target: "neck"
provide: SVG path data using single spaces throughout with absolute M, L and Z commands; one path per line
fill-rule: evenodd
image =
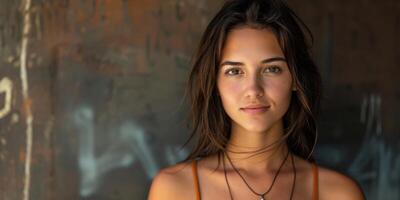
M 288 148 L 285 140 L 282 140 L 283 134 L 283 128 L 280 126 L 269 129 L 268 132 L 254 132 L 246 131 L 237 127 L 232 129 L 230 141 L 229 141 L 225 152 L 232 162 L 235 167 L 236 168 L 242 171 L 265 172 L 265 171 L 274 172 L 276 171 L 285 159 L 288 152 Z M 225 155 L 224 160 L 229 163 Z

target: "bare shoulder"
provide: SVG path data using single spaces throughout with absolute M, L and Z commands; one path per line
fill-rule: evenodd
M 355 180 L 339 172 L 326 168 L 318 166 L 319 176 L 319 189 L 320 199 L 325 200 L 335 200 L 339 199 L 344 200 L 365 200 L 364 195 L 360 187 Z
M 191 169 L 191 163 L 180 163 L 163 169 L 158 172 L 158 173 L 154 178 L 152 182 L 148 196 L 148 200 L 160 200 L 158 199 L 173 200 L 188 199 L 193 198 L 194 191 L 193 187 L 194 187 L 192 174 Z

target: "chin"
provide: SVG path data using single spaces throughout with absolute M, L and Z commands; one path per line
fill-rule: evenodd
M 265 133 L 273 129 L 278 129 L 284 124 L 280 124 L 283 122 L 279 120 L 276 121 L 272 119 L 268 119 L 270 120 L 251 120 L 241 121 L 243 122 L 235 125 L 238 125 L 242 129 L 249 132 L 261 133 Z
M 262 133 L 266 132 L 271 129 L 271 126 L 267 126 L 266 124 L 261 124 L 263 125 L 257 124 L 252 125 L 250 124 L 246 124 L 248 125 L 241 127 L 244 128 L 246 131 L 251 132 Z

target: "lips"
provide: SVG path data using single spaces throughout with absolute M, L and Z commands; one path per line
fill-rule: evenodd
M 254 105 L 250 106 L 247 106 L 243 108 L 240 108 L 240 110 L 246 113 L 251 114 L 261 114 L 267 111 L 270 107 L 270 106 Z

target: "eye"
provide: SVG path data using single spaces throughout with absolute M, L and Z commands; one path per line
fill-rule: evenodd
M 226 76 L 227 75 L 236 75 L 241 74 L 241 70 L 237 68 L 232 68 L 225 71 Z
M 282 69 L 278 66 L 270 66 L 266 68 L 265 68 L 264 72 L 267 73 L 273 73 L 278 74 L 282 72 Z

